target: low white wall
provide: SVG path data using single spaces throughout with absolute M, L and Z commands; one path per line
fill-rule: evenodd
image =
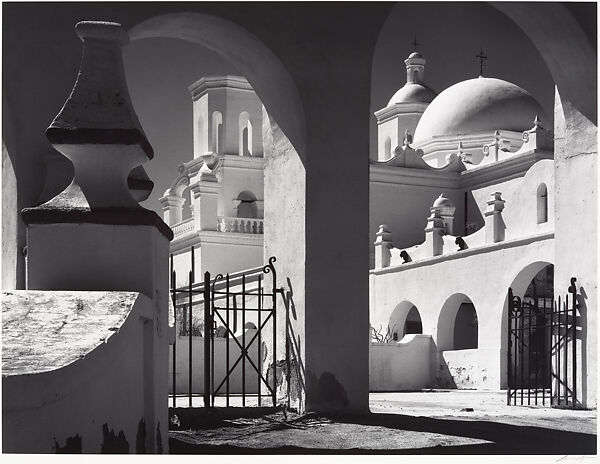
M 431 371 L 434 345 L 431 335 L 415 334 L 408 334 L 401 341 L 387 344 L 372 343 L 370 353 L 370 364 L 369 369 L 370 391 L 390 391 L 413 390 L 432 387 Z
M 110 312 L 102 305 L 98 306 L 97 315 L 89 317 L 87 338 L 81 335 L 81 326 L 74 327 L 74 316 L 66 311 L 68 323 L 56 333 L 55 338 L 64 336 L 72 351 L 79 348 L 87 352 L 87 342 L 92 337 L 99 336 L 93 349 L 76 360 L 58 368 L 55 363 L 47 370 L 43 367 L 32 373 L 28 367 L 19 368 L 16 360 L 15 374 L 11 375 L 3 358 L 2 397 L 2 452 L 7 453 L 48 453 L 64 451 L 89 453 L 168 452 L 168 428 L 166 394 L 157 378 L 165 376 L 163 348 L 166 353 L 166 342 L 161 335 L 156 335 L 157 329 L 151 318 L 155 310 L 155 302 L 141 294 L 135 294 L 133 307 L 125 303 L 126 320 L 114 330 L 110 329 L 101 334 L 96 330 L 96 325 L 108 324 Z M 20 295 L 35 295 L 36 299 L 49 298 L 48 307 L 39 305 L 37 320 L 45 316 L 45 324 L 64 304 L 65 298 L 61 293 L 73 298 L 80 295 L 83 311 L 88 311 L 88 296 L 99 292 L 42 292 L 20 291 Z M 4 325 L 11 322 L 4 313 L 3 328 L 3 344 L 16 339 Z M 59 353 L 67 350 L 57 341 L 51 344 L 58 352 L 46 357 L 61 359 Z M 118 305 L 120 296 L 128 294 L 113 292 L 101 292 L 113 296 Z M 39 343 L 33 352 L 48 348 Z
M 189 391 L 189 336 L 178 336 L 176 342 L 176 393 L 186 395 Z M 204 394 L 204 337 L 192 335 L 192 394 Z M 226 369 L 226 362 L 227 338 L 214 338 L 214 388 L 216 389 L 225 377 Z M 257 329 L 247 329 L 245 335 L 246 346 L 248 346 L 249 356 L 253 363 L 263 371 L 263 377 L 267 378 L 262 366 L 267 354 L 266 344 L 262 341 L 261 356 L 262 360 L 259 364 L 258 347 L 258 337 L 250 346 L 249 344 L 256 333 Z M 246 358 L 245 363 L 245 394 L 258 394 L 258 377 L 256 371 Z M 233 394 L 242 393 L 242 361 L 240 361 L 229 377 L 229 392 Z M 235 340 L 229 339 L 229 368 L 231 369 L 240 356 L 240 349 Z M 172 378 L 173 374 L 173 346 L 169 348 L 169 393 L 173 392 Z M 225 394 L 227 384 L 223 384 L 216 394 Z M 242 346 L 241 331 L 235 334 L 237 339 Z
M 438 360 L 435 383 L 437 387 L 444 388 L 471 389 L 486 390 L 497 390 L 500 383 L 500 349 L 481 349 L 474 349 L 443 351 L 438 353 Z

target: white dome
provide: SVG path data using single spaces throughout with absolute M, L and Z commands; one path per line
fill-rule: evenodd
M 479 77 L 457 83 L 440 93 L 427 108 L 420 120 L 415 132 L 414 141 L 422 141 L 434 136 L 447 136 L 506 130 L 520 132 L 530 129 L 533 125 L 534 118 L 537 114 L 545 121 L 542 108 L 528 92 L 514 84 L 500 79 Z
M 387 105 L 389 107 L 397 103 L 430 103 L 436 98 L 437 94 L 436 92 L 423 84 L 413 83 L 407 83 L 394 94 Z

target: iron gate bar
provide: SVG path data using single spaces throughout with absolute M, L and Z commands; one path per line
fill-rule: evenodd
M 245 305 L 245 276 L 242 276 L 242 346 L 243 344 L 242 351 L 243 356 L 242 363 L 242 407 L 245 407 L 245 385 L 246 381 L 245 370 L 246 346 L 245 342 L 246 326 L 246 322 L 245 314 L 246 316 Z
M 211 326 L 212 326 L 210 314 L 210 274 L 208 271 L 204 273 L 204 327 L 204 340 L 203 338 L 204 346 L 204 387 L 203 392 L 204 406 L 208 407 L 210 400 L 210 379 L 207 373 L 207 366 L 209 366 L 211 361 L 210 342 L 211 337 L 207 336 Z
M 266 265 L 228 275 L 226 280 L 222 275 L 218 275 L 211 284 L 209 271 L 204 273 L 204 282 L 195 283 L 195 250 L 192 246 L 190 255 L 191 259 L 191 269 L 188 273 L 188 282 L 186 286 L 176 287 L 177 274 L 174 268 L 174 254 L 170 255 L 171 275 L 171 297 L 174 310 L 173 319 L 177 331 L 173 345 L 173 406 L 177 407 L 177 340 L 187 329 L 188 341 L 188 404 L 192 407 L 193 343 L 193 307 L 199 304 L 204 305 L 204 403 L 206 407 L 214 407 L 215 395 L 226 381 L 226 406 L 230 407 L 230 376 L 240 362 L 242 363 L 242 404 L 246 406 L 246 360 L 257 373 L 258 403 L 262 406 L 262 383 L 272 398 L 273 407 L 276 403 L 276 369 L 273 367 L 273 388 L 262 372 L 262 331 L 272 319 L 273 329 L 273 361 L 275 367 L 277 334 L 276 317 L 277 304 L 276 300 L 278 292 L 283 294 L 283 289 L 278 289 L 276 283 L 276 273 L 273 263 L 277 260 L 272 256 Z M 227 374 L 215 391 L 215 335 L 217 318 L 227 326 L 226 360 Z M 242 297 L 242 346 L 229 327 L 231 320 L 229 311 L 234 310 L 234 319 L 237 319 L 237 297 Z M 246 311 L 257 311 L 258 329 L 249 342 L 246 338 Z M 231 337 L 240 349 L 240 356 L 232 367 L 230 357 Z M 272 293 L 266 293 L 263 284 L 263 274 L 273 273 Z M 245 298 L 250 295 L 256 295 L 259 308 L 247 307 Z M 258 367 L 249 355 L 249 351 L 257 339 Z M 183 326 L 177 330 L 177 310 L 183 311 Z M 272 298 L 272 309 L 264 308 L 264 297 Z M 242 285 L 241 292 L 231 292 L 232 285 Z M 225 308 L 220 308 L 214 303 L 225 299 Z M 256 288 L 248 288 L 248 283 L 258 283 Z M 226 311 L 225 321 L 220 313 L 221 309 Z M 233 309 L 230 305 L 229 297 L 233 297 Z M 268 313 L 263 320 L 263 311 Z
M 176 407 L 176 392 L 177 394 L 176 385 L 176 347 L 178 335 L 177 327 L 176 308 L 176 292 L 172 292 L 171 296 L 173 305 L 173 318 L 174 330 L 175 330 L 173 343 L 172 356 L 172 381 L 173 403 L 173 407 Z M 175 288 L 176 276 L 176 272 L 173 267 L 173 255 L 171 255 L 171 270 L 172 288 Z
M 258 327 L 261 327 L 261 320 L 262 298 L 262 273 L 258 279 L 258 311 L 257 315 L 258 321 Z M 261 349 L 262 345 L 261 336 L 261 331 L 259 330 L 257 331 L 258 337 L 258 361 L 261 366 L 262 371 L 262 356 Z M 261 407 L 261 380 L 257 375 L 257 377 L 258 406 Z M 250 344 L 253 342 L 251 340 Z
M 227 332 L 229 333 L 240 349 L 240 351 L 245 354 L 245 356 L 252 365 L 255 370 L 259 371 L 257 367 L 244 351 L 242 346 L 231 331 L 230 327 L 226 327 Z M 253 343 L 257 336 L 264 327 L 273 313 L 272 309 L 271 312 L 267 317 L 260 328 L 254 336 L 251 341 L 248 345 L 249 346 Z M 230 375 L 244 357 L 241 354 L 235 363 L 230 369 L 227 375 Z M 259 372 L 260 377 L 268 388 L 270 393 L 273 392 L 267 381 L 263 376 L 262 378 L 262 373 Z M 220 389 L 225 381 L 225 379 L 223 379 L 217 389 L 213 389 L 213 393 L 217 393 Z M 225 322 L 217 310 L 216 312 L 214 312 L 221 321 L 221 322 L 226 323 Z M 217 278 L 223 278 L 223 275 L 218 275 Z M 213 383 L 214 381 L 214 375 L 213 377 Z M 214 404 L 214 397 L 213 402 Z M 214 358 L 213 361 L 214 364 Z M 214 382 L 213 385 L 214 388 Z
M 227 336 L 226 345 L 226 372 L 230 371 L 229 370 L 230 358 L 229 360 L 230 352 L 230 338 L 231 337 Z M 230 391 L 229 374 L 226 377 L 226 407 L 230 407 L 230 402 L 229 397 Z M 229 327 L 229 299 L 227 299 L 226 305 L 227 309 L 226 310 L 226 327 Z M 237 296 L 234 293 L 233 297 L 233 301 L 236 301 Z M 234 308 L 237 305 L 234 303 Z
M 188 276 L 189 288 L 188 303 L 189 301 L 188 316 L 189 320 L 188 327 L 188 395 L 188 399 L 189 407 L 192 407 L 192 368 L 193 370 L 192 361 L 192 335 L 193 331 L 192 326 L 192 307 L 191 305 L 192 297 L 191 293 L 192 289 L 191 287 L 193 278 L 193 272 L 189 270 Z
M 550 406 L 563 406 L 577 408 L 577 310 L 576 279 L 572 278 L 568 294 L 564 299 L 560 295 L 556 303 L 552 298 L 531 298 L 524 300 L 514 296 L 511 288 L 508 293 L 509 306 L 508 313 L 508 325 L 507 373 L 508 379 L 507 404 L 516 405 L 518 400 L 521 405 L 525 405 L 525 395 L 527 395 L 527 405 L 546 405 L 546 397 L 548 393 Z
M 577 355 L 577 316 L 576 312 L 577 306 L 576 295 L 577 291 L 575 283 L 577 279 L 573 276 L 570 280 L 571 284 L 568 290 L 572 295 L 572 325 L 573 337 L 572 335 L 573 343 L 573 387 L 572 391 L 573 401 L 573 410 L 576 406 L 577 396 Z

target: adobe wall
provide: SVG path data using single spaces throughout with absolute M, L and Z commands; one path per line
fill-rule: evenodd
M 93 341 L 98 345 L 84 357 L 62 367 L 31 374 L 24 374 L 34 366 L 25 367 L 22 373 L 9 374 L 5 364 L 2 381 L 3 427 L 3 452 L 51 453 L 62 452 L 105 453 L 168 452 L 168 421 L 164 395 L 155 377 L 166 377 L 166 360 L 159 350 L 148 350 L 157 329 L 152 320 L 154 302 L 140 293 L 134 300 L 133 306 L 125 306 L 128 314 L 123 324 L 103 342 Z M 43 311 L 58 311 L 63 292 L 38 292 L 36 298 L 49 296 L 53 303 Z M 80 334 L 73 334 L 70 342 L 77 346 L 86 341 Z M 53 346 L 56 352 L 47 354 L 58 360 L 64 355 L 60 346 Z M 85 307 L 89 292 L 68 292 L 75 298 L 79 293 Z M 116 301 L 129 294 L 112 292 L 109 298 Z M 5 332 L 4 338 L 7 345 L 11 341 Z M 31 292 L 19 292 L 24 295 Z
M 371 271 L 371 301 L 370 306 L 372 326 L 385 328 L 393 311 L 400 302 L 409 301 L 417 307 L 421 317 L 423 332 L 432 336 L 438 350 L 447 348 L 439 344 L 453 329 L 453 318 L 444 318 L 443 311 L 453 311 L 461 301 L 453 305 L 449 298 L 458 294 L 466 295 L 474 305 L 478 319 L 478 347 L 477 362 L 469 361 L 473 378 L 479 378 L 478 387 L 493 389 L 505 388 L 506 382 L 504 372 L 506 360 L 506 333 L 502 323 L 507 311 L 507 291 L 522 270 L 533 262 L 554 263 L 554 244 L 551 234 L 515 243 L 501 242 L 479 252 L 475 250 L 466 250 L 434 258 L 435 264 L 429 266 L 427 260 Z M 528 283 L 538 270 L 531 270 L 530 274 L 519 278 Z M 440 361 L 436 375 L 441 376 L 446 368 Z M 564 288 L 569 282 L 555 281 L 555 287 Z M 483 368 L 487 373 L 480 375 Z

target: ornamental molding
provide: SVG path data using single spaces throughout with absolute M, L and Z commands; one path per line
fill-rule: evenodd
M 377 123 L 380 124 L 386 122 L 399 115 L 422 115 L 430 103 L 412 103 L 395 103 L 394 105 L 382 108 L 374 113 L 377 119 Z
M 227 75 L 225 76 L 213 76 L 203 77 L 194 83 L 188 86 L 188 90 L 191 94 L 194 101 L 195 101 L 205 94 L 208 90 L 215 89 L 234 89 L 254 92 L 253 88 L 244 77 L 231 75 Z

